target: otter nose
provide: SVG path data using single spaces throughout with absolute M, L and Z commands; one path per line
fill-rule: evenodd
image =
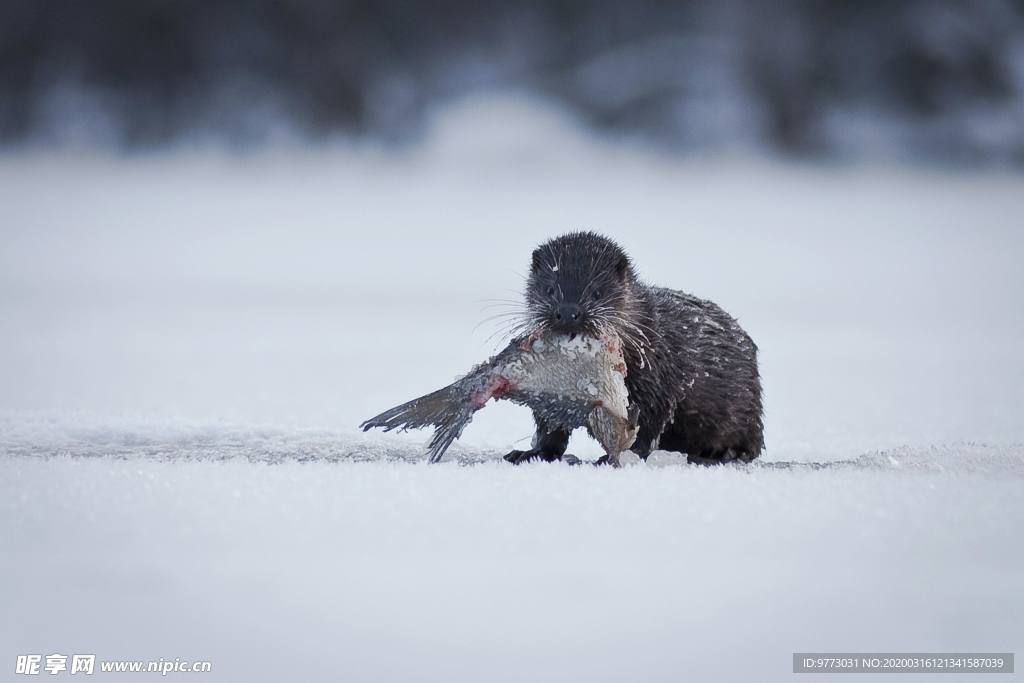
M 580 310 L 578 306 L 572 303 L 562 303 L 556 308 L 555 315 L 557 322 L 565 324 L 577 321 L 580 316 Z

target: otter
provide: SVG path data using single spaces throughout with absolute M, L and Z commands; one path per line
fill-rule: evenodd
M 625 378 L 630 408 L 638 413 L 638 431 L 631 450 L 644 459 L 657 449 L 685 453 L 689 462 L 709 465 L 736 461 L 748 463 L 758 457 L 763 449 L 762 394 L 757 362 L 757 347 L 736 320 L 712 302 L 669 289 L 647 285 L 637 277 L 631 260 L 617 242 L 593 232 L 574 232 L 547 241 L 533 252 L 526 289 L 524 326 L 547 333 L 595 335 L 602 326 L 611 326 L 623 340 L 627 370 Z M 515 464 L 536 459 L 578 461 L 565 453 L 571 430 L 549 426 L 542 411 L 534 410 L 536 432 L 530 450 L 509 452 L 504 459 Z

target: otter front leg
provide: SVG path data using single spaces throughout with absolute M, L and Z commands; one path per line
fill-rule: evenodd
M 549 430 L 544 423 L 535 415 L 535 422 L 537 426 L 537 430 L 534 436 L 531 449 L 525 451 L 515 450 L 504 456 L 505 460 L 513 464 L 518 464 L 535 459 L 540 459 L 548 462 L 563 460 L 571 464 L 579 464 L 579 459 L 574 456 L 565 454 L 571 431 L 564 429 L 555 429 Z

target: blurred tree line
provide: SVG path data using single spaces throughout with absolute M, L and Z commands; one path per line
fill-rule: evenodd
M 0 6 L 0 143 L 105 144 L 132 148 L 164 145 L 189 136 L 222 138 L 239 145 L 259 144 L 283 128 L 311 141 L 336 136 L 371 136 L 397 145 L 417 138 L 430 107 L 473 90 L 511 88 L 537 93 L 567 105 L 593 126 L 681 152 L 738 148 L 770 149 L 803 156 L 890 154 L 955 160 L 1024 163 L 1024 0 L 680 0 L 433 0 L 5 0 Z

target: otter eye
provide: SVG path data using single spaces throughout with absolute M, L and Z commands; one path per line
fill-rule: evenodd
M 593 300 L 598 300 L 602 297 L 600 291 L 595 291 L 592 296 Z

